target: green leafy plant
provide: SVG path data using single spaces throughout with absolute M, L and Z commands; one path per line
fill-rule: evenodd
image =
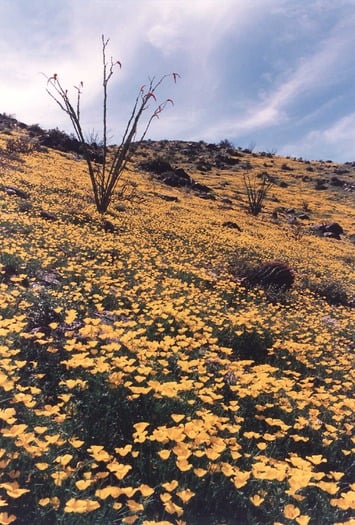
M 103 113 L 102 156 L 100 164 L 94 162 L 92 149 L 85 138 L 80 118 L 80 105 L 83 86 L 83 81 L 75 88 L 77 93 L 76 104 L 72 104 L 67 91 L 62 85 L 56 73 L 47 79 L 47 92 L 70 118 L 76 136 L 80 143 L 82 152 L 87 164 L 96 207 L 99 213 L 104 214 L 110 205 L 113 194 L 130 157 L 132 152 L 132 145 L 136 138 L 139 123 L 144 113 L 149 107 L 151 101 L 157 102 L 156 91 L 168 77 L 172 77 L 175 83 L 180 76 L 176 73 L 164 75 L 158 80 L 150 79 L 148 84 L 141 87 L 136 98 L 122 138 L 121 144 L 113 149 L 113 153 L 109 152 L 107 130 L 107 113 L 108 85 L 116 67 L 121 67 L 121 63 L 112 59 L 107 63 L 106 51 L 109 40 L 102 35 L 103 85 Z M 146 123 L 138 143 L 143 141 L 153 120 L 158 118 L 168 103 L 173 104 L 172 99 L 168 98 L 157 106 L 151 113 Z

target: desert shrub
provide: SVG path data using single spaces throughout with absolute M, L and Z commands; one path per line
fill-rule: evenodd
M 311 281 L 309 285 L 309 289 L 318 295 L 325 298 L 329 304 L 337 306 L 341 305 L 346 306 L 354 306 L 354 298 L 350 297 L 349 293 L 343 283 L 339 281 L 334 281 L 330 280 L 328 281 L 323 281 L 319 282 Z
M 174 169 L 173 168 L 168 160 L 160 156 L 156 158 L 151 160 L 141 162 L 138 166 L 141 169 L 150 173 L 157 174 L 155 175 L 160 175 L 165 172 L 171 171 Z
M 282 304 L 284 305 L 292 303 L 292 294 L 289 289 L 284 289 L 286 288 L 273 285 L 270 285 L 265 288 L 265 296 L 267 301 L 272 304 Z
M 8 140 L 6 146 L 6 150 L 10 155 L 23 154 L 29 154 L 38 149 L 38 143 L 26 137 L 21 137 L 19 138 L 12 138 Z
M 44 136 L 41 139 L 41 145 L 49 147 L 65 152 L 71 152 L 81 154 L 82 150 L 80 143 L 74 136 L 70 136 L 63 131 L 59 130 L 57 127 L 46 132 Z
M 233 150 L 234 153 L 234 146 L 232 142 L 228 139 L 224 139 L 220 141 L 218 145 L 221 148 L 228 148 Z
M 18 207 L 19 205 L 19 212 L 22 213 L 30 212 L 33 207 L 32 203 L 28 201 L 24 200 L 21 199 L 19 202 Z
M 12 115 L 5 113 L 0 113 L 0 129 L 5 132 L 8 132 L 5 134 L 9 134 L 11 133 L 7 133 L 17 126 L 17 122 L 16 118 Z
M 263 363 L 267 361 L 268 350 L 272 345 L 273 341 L 271 333 L 267 330 L 261 333 L 257 330 L 250 331 L 244 330 L 243 334 L 234 339 L 232 347 L 233 349 L 233 355 L 238 359 L 246 360 L 251 359 L 257 363 Z
M 288 165 L 287 163 L 283 163 L 281 166 L 281 169 L 284 171 L 293 171 L 293 168 Z
M 266 288 L 272 288 L 275 290 L 289 290 L 294 282 L 295 276 L 294 270 L 287 264 L 279 261 L 272 261 L 263 264 L 249 271 L 246 276 L 244 282 L 249 285 L 260 285 Z
M 44 133 L 43 129 L 38 125 L 40 124 L 33 124 L 29 126 L 28 125 L 28 130 L 31 135 L 41 135 Z
M 244 177 L 244 187 L 246 192 L 248 205 L 248 210 L 252 215 L 257 216 L 262 210 L 266 196 L 273 183 L 269 180 L 267 176 L 263 176 L 260 182 L 257 182 L 255 176 L 253 179 L 246 175 Z
M 121 213 L 127 212 L 126 211 L 127 209 L 125 205 L 124 204 L 120 202 L 121 203 L 117 203 L 114 207 L 115 210 Z

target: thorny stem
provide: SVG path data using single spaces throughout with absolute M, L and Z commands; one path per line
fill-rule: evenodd
M 255 178 L 252 182 L 249 176 L 244 176 L 244 183 L 247 195 L 249 209 L 250 213 L 256 216 L 261 212 L 263 205 L 265 199 L 268 192 L 272 185 L 272 181 L 270 181 L 267 177 L 263 177 L 262 181 L 257 189 L 256 184 Z
M 108 170 L 107 165 L 109 155 L 107 141 L 107 88 L 114 71 L 114 67 L 121 64 L 111 58 L 110 65 L 106 60 L 106 50 L 109 40 L 102 35 L 103 86 L 103 161 L 101 166 L 93 164 L 90 149 L 84 138 L 80 120 L 80 105 L 82 81 L 78 87 L 74 86 L 77 91 L 76 111 L 70 103 L 67 91 L 63 89 L 56 74 L 47 79 L 47 92 L 70 118 L 76 135 L 82 146 L 83 154 L 87 164 L 97 210 L 101 213 L 106 212 L 121 175 L 125 168 L 132 152 L 131 147 L 137 133 L 139 122 L 144 112 L 149 106 L 150 99 L 156 100 L 155 92 L 167 78 L 172 76 L 175 83 L 180 76 L 176 73 L 162 76 L 155 84 L 154 79 L 150 79 L 148 87 L 142 86 L 137 96 L 127 123 L 120 146 L 116 147 Z M 154 118 L 159 118 L 159 114 L 163 111 L 168 103 L 174 104 L 171 99 L 167 99 L 155 109 L 148 120 L 145 128 L 137 144 L 141 143 L 144 139 Z

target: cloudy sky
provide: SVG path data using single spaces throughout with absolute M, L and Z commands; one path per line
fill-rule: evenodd
M 63 85 L 75 96 L 74 85 L 83 80 L 82 121 L 88 135 L 101 132 L 102 86 L 101 34 L 110 37 L 108 55 L 122 63 L 122 69 L 117 68 L 109 86 L 109 128 L 112 142 L 119 142 L 138 90 L 152 77 L 158 78 L 167 73 L 178 72 L 182 78 L 175 84 L 170 77 L 166 79 L 159 94 L 161 100 L 173 98 L 175 105 L 166 109 L 159 120 L 155 119 L 148 136 L 153 139 L 203 140 L 216 143 L 227 138 L 237 147 L 254 147 L 256 151 L 264 151 L 310 159 L 330 159 L 341 162 L 355 159 L 355 0 L 34 0 L 0 0 L 0 113 L 7 113 L 28 124 L 38 123 L 45 128 L 57 127 L 71 132 L 65 115 L 46 92 L 46 76 L 57 73 Z

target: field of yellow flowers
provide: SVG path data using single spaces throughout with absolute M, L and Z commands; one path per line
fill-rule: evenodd
M 245 169 L 254 176 L 265 170 L 280 182 L 273 186 L 260 216 L 248 215 L 240 166 L 202 171 L 194 169 L 182 143 L 145 143 L 125 175 L 136 183 L 136 202 L 114 201 L 108 216 L 115 231 L 105 231 L 93 205 L 84 161 L 75 155 L 46 149 L 10 154 L 5 145 L 25 130 L 0 134 L 0 507 L 0 524 L 136 525 L 249 525 L 350 525 L 354 504 L 352 415 L 354 411 L 351 358 L 353 267 L 351 192 L 335 185 L 319 191 L 315 180 L 335 172 L 337 165 L 238 152 Z M 187 170 L 195 180 L 212 188 L 212 198 L 204 198 L 192 191 L 167 187 L 137 167 L 139 161 L 161 155 Z M 296 271 L 295 285 L 287 292 L 245 286 L 240 278 L 244 270 L 271 260 L 285 261 Z M 340 222 L 345 232 L 338 240 L 310 234 L 310 224 Z M 349 188 L 352 166 L 344 176 Z M 308 218 L 296 218 L 302 211 Z M 225 226 L 235 222 L 239 228 Z

